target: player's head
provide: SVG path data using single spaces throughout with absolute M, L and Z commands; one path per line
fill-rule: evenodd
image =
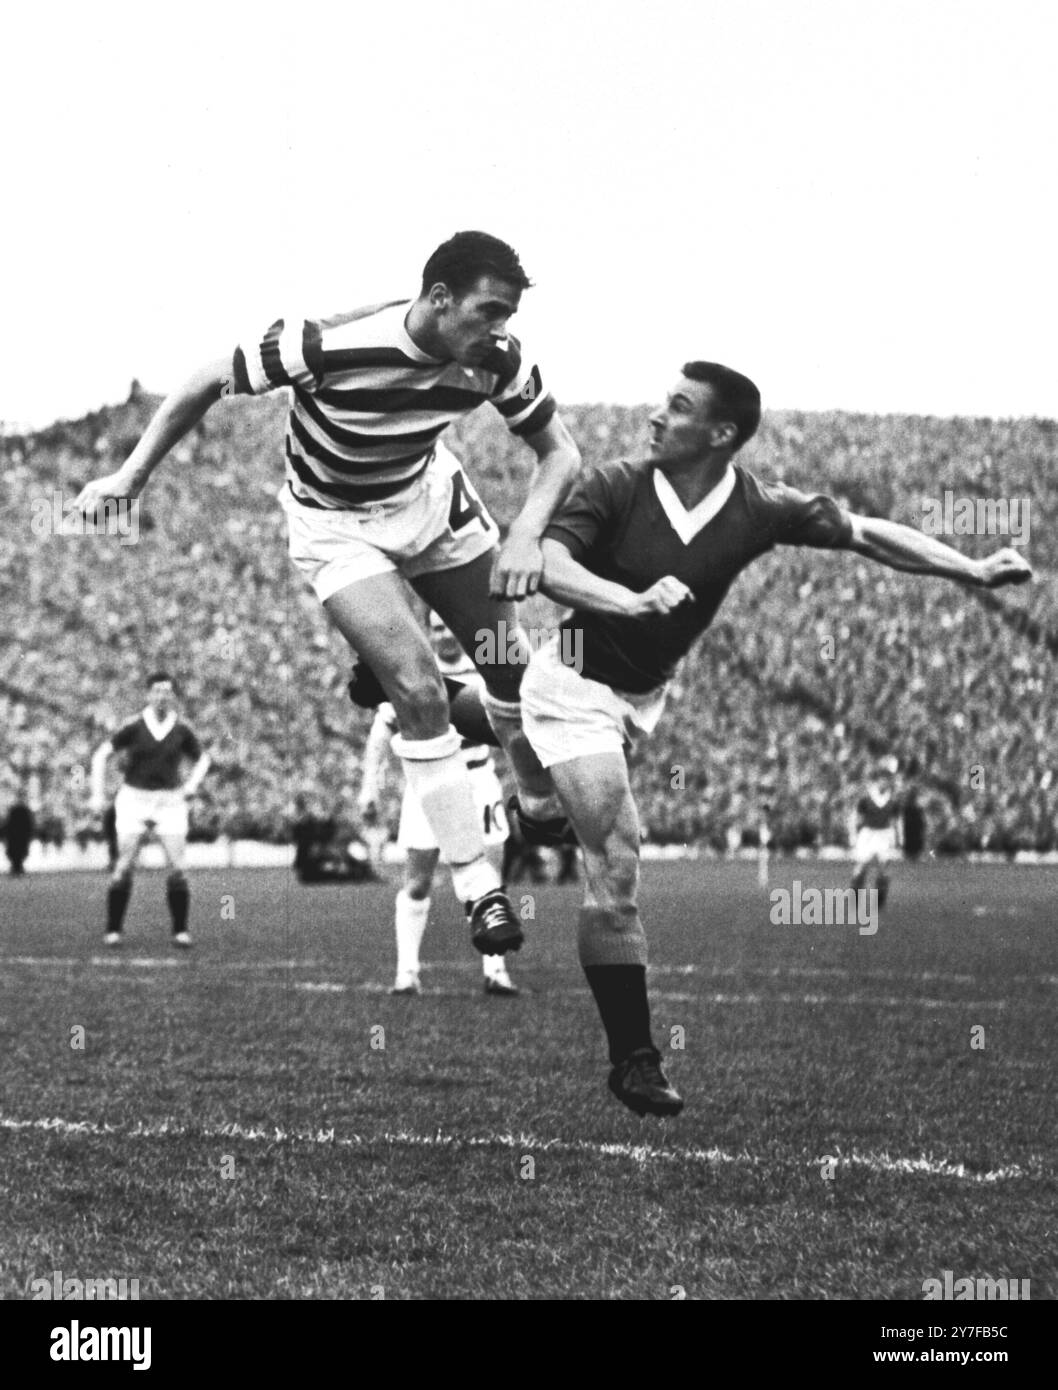
M 436 612 L 430 610 L 428 619 L 430 639 L 435 653 L 442 662 L 455 663 L 463 656 L 462 647 L 455 636 Z
M 482 231 L 466 231 L 457 233 L 434 251 L 424 267 L 419 301 L 428 308 L 427 352 L 468 366 L 479 365 L 488 353 L 506 342 L 507 324 L 518 308 L 522 291 L 532 285 L 515 251 L 506 243 Z
M 176 699 L 176 689 L 174 681 L 169 673 L 163 670 L 155 670 L 147 679 L 149 705 L 162 717 L 174 707 Z
M 880 796 L 889 796 L 893 790 L 898 763 L 897 759 L 887 756 L 877 756 L 871 764 L 868 775 L 868 786 Z
M 694 361 L 683 366 L 680 378 L 661 406 L 650 416 L 651 454 L 657 462 L 682 462 L 736 453 L 758 429 L 761 416 L 760 393 L 755 384 L 742 374 L 717 363 Z

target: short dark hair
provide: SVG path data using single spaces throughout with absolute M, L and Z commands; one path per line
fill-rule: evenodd
M 157 670 L 150 674 L 146 682 L 148 689 L 159 682 L 169 682 L 176 689 L 176 684 L 171 674 L 164 670 Z
M 681 372 L 686 378 L 711 386 L 714 396 L 714 414 L 730 420 L 737 427 L 736 449 L 740 448 L 757 432 L 761 417 L 761 399 L 759 389 L 749 378 L 719 363 L 694 361 L 685 364 Z
M 434 251 L 424 266 L 421 293 L 426 295 L 435 283 L 444 283 L 457 298 L 470 291 L 479 278 L 489 274 L 522 291 L 532 286 L 515 250 L 501 240 L 481 231 L 459 231 Z

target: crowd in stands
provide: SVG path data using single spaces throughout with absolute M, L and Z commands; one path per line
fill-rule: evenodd
M 970 589 L 885 570 L 851 554 L 776 550 L 740 578 L 712 629 L 680 672 L 661 726 L 633 757 L 634 777 L 646 835 L 655 842 L 726 846 L 732 825 L 752 840 L 766 801 L 775 847 L 848 843 L 850 813 L 878 754 L 894 756 L 925 809 L 928 847 L 936 851 L 1048 849 L 1056 847 L 1058 726 L 1053 647 L 1058 547 L 1051 521 L 1058 516 L 1058 424 L 1037 420 L 999 421 L 775 412 L 738 460 L 756 473 L 836 496 L 854 509 L 921 526 L 924 502 L 944 495 L 1030 499 L 1033 584 L 986 602 Z M 0 501 L 7 527 L 0 559 L 0 636 L 0 808 L 25 787 L 38 824 L 53 835 L 75 836 L 87 823 L 88 763 L 100 739 L 144 706 L 144 675 L 160 666 L 178 676 L 186 717 L 215 758 L 194 818 L 196 835 L 285 839 L 295 797 L 305 797 L 315 814 L 354 824 L 359 757 L 371 718 L 345 698 L 351 657 L 286 559 L 284 527 L 274 496 L 282 480 L 282 393 L 266 402 L 226 401 L 214 409 L 163 465 L 142 501 L 135 544 L 104 536 L 42 534 L 35 498 L 73 499 L 83 481 L 119 465 L 141 433 L 158 401 L 135 391 L 126 404 L 31 434 L 0 437 Z M 454 446 L 501 524 L 510 520 L 524 492 L 531 460 L 489 412 L 478 412 L 456 428 Z M 645 445 L 646 410 L 594 405 L 564 410 L 589 467 L 613 457 L 638 457 Z M 982 554 L 1008 542 L 999 535 L 948 538 L 966 553 Z M 542 627 L 556 618 L 548 603 L 533 601 L 525 621 Z

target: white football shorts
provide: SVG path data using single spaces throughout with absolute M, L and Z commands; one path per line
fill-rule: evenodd
M 502 788 L 490 759 L 485 765 L 471 768 L 470 775 L 486 846 L 502 846 L 508 837 L 509 829 L 505 812 Z M 418 798 L 406 786 L 402 800 L 397 842 L 401 849 L 432 850 L 438 848 L 437 840 L 431 828 Z
M 459 567 L 496 548 L 500 532 L 453 454 L 439 443 L 423 474 L 395 497 L 335 511 L 300 504 L 285 481 L 278 495 L 288 519 L 290 556 L 294 565 L 307 577 L 321 602 L 354 582 L 396 570 L 407 577 Z
M 607 752 L 621 753 L 639 737 L 654 731 L 664 709 L 668 689 L 664 686 L 642 695 L 624 693 L 584 676 L 560 660 L 558 633 L 532 654 L 521 686 L 522 728 L 544 768 L 582 756 Z
M 896 854 L 896 836 L 894 827 L 872 828 L 864 826 L 858 830 L 855 840 L 853 852 L 855 864 L 862 865 L 876 859 L 880 863 L 888 863 Z
M 149 828 L 148 823 L 153 823 L 153 830 L 158 836 L 186 838 L 189 828 L 188 805 L 181 790 L 145 790 L 124 784 L 115 797 L 115 812 L 116 832 L 120 840 L 137 838 Z

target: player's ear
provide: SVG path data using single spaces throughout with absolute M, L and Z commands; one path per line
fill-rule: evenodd
M 448 287 L 442 282 L 437 282 L 429 290 L 428 301 L 434 309 L 443 309 L 451 303 L 453 297 Z
M 737 435 L 736 425 L 730 421 L 724 421 L 713 425 L 711 432 L 711 440 L 713 447 L 729 447 L 735 443 Z

